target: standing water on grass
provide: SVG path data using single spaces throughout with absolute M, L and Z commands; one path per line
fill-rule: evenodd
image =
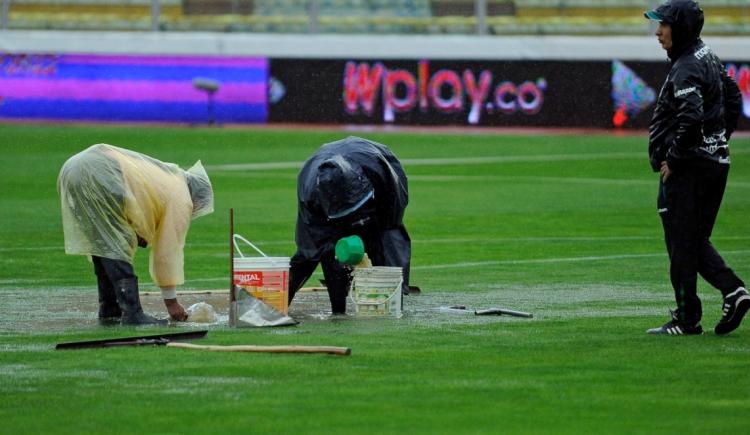
M 298 294 L 289 310 L 290 316 L 301 323 L 337 320 L 375 322 L 403 322 L 430 325 L 477 323 L 505 321 L 522 322 L 581 317 L 649 316 L 661 314 L 664 296 L 628 285 L 614 286 L 598 285 L 580 286 L 530 286 L 498 285 L 491 288 L 473 289 L 464 292 L 450 291 L 426 291 L 418 295 L 408 295 L 403 298 L 404 318 L 385 317 L 368 320 L 355 317 L 353 303 L 349 301 L 346 317 L 331 316 L 328 295 L 323 291 L 305 291 Z M 97 319 L 98 303 L 95 288 L 72 287 L 49 289 L 0 289 L 0 332 L 47 333 L 77 329 L 99 328 Z M 186 307 L 202 302 L 212 306 L 217 317 L 213 323 L 175 323 L 175 325 L 194 326 L 228 327 L 228 293 L 215 292 L 180 295 L 178 300 Z M 502 316 L 474 316 L 473 310 L 493 307 L 532 312 L 535 319 L 521 319 Z M 141 294 L 141 300 L 145 311 L 162 318 L 168 318 L 160 294 Z M 444 309 L 456 305 L 467 306 L 466 312 Z

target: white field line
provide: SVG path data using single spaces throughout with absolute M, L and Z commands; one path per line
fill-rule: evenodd
M 410 270 L 431 270 L 465 268 L 512 265 L 541 264 L 575 263 L 579 263 L 633 259 L 666 257 L 666 253 L 625 254 L 601 256 L 566 257 L 533 259 L 484 261 L 451 263 L 435 265 L 413 266 Z M 0 281 L 0 285 L 27 284 L 40 284 L 51 285 L 59 281 L 52 279 L 6 279 Z M 212 278 L 207 278 L 186 280 L 185 284 L 204 282 L 215 282 L 226 281 L 228 277 L 216 277 Z M 734 251 L 724 251 L 723 254 L 736 255 L 745 255 L 750 254 L 750 250 L 736 250 Z M 154 287 L 153 283 L 145 282 L 143 287 Z
M 510 260 L 482 261 L 476 262 L 466 262 L 436 265 L 419 266 L 415 266 L 410 269 L 414 270 L 429 270 L 455 268 L 463 268 L 510 265 L 541 264 L 568 263 L 595 262 L 598 261 L 607 261 L 627 259 L 650 258 L 667 257 L 666 251 L 662 253 L 634 254 L 626 254 L 602 256 L 569 257 L 538 259 Z M 724 251 L 723 254 L 741 255 L 750 254 L 750 250 L 739 250 L 735 251 Z
M 641 258 L 653 258 L 666 256 L 666 253 L 652 253 L 650 254 L 628 254 L 605 256 L 570 257 L 537 259 L 515 260 L 480 261 L 476 262 L 466 262 L 447 264 L 419 266 L 415 266 L 410 269 L 414 270 L 431 270 L 457 268 L 467 268 L 493 266 L 512 265 L 539 264 L 562 263 L 571 263 L 615 260 Z
M 593 153 L 538 155 L 500 156 L 442 158 L 406 158 L 399 161 L 405 166 L 440 166 L 473 165 L 500 163 L 535 162 L 573 161 L 578 160 L 585 161 L 603 159 L 617 159 L 646 158 L 643 153 L 634 153 Z M 286 161 L 286 162 L 243 163 L 216 165 L 206 165 L 207 172 L 216 171 L 242 171 L 288 169 L 300 169 L 304 162 Z
M 655 240 L 661 240 L 661 234 L 652 236 L 579 236 L 565 237 L 561 236 L 539 237 L 503 237 L 483 238 L 479 237 L 453 238 L 414 239 L 411 244 L 462 244 L 466 243 L 479 244 L 495 244 L 529 242 L 535 243 L 558 242 L 609 242 Z M 64 255 L 64 249 L 62 244 L 53 246 L 30 246 L 0 247 L 0 252 L 47 251 L 58 251 Z M 294 245 L 294 240 L 258 241 L 253 242 L 259 246 L 277 246 Z M 750 236 L 714 236 L 710 240 L 719 241 L 735 241 L 750 240 Z M 208 242 L 206 243 L 187 243 L 187 247 L 226 247 L 228 242 Z
M 422 183 L 439 183 L 470 182 L 474 183 L 481 182 L 506 182 L 553 183 L 557 185 L 562 184 L 588 184 L 601 185 L 624 186 L 640 185 L 645 186 L 653 186 L 657 184 L 657 180 L 655 175 L 653 180 L 645 179 L 618 179 L 571 177 L 526 176 L 480 175 L 409 175 L 407 180 L 411 183 L 417 182 Z M 297 174 L 262 172 L 246 172 L 235 175 L 244 178 L 283 179 L 296 180 Z M 731 187 L 736 185 L 746 187 L 750 186 L 750 183 L 732 182 Z
M 426 158 L 402 159 L 401 161 L 404 166 L 444 166 L 467 165 L 477 165 L 497 163 L 540 162 L 573 161 L 584 161 L 606 159 L 625 159 L 640 158 L 644 157 L 642 153 L 592 153 L 570 154 L 527 155 L 507 156 L 460 157 L 456 158 Z
M 410 182 L 458 182 L 463 181 L 472 182 L 495 181 L 505 181 L 524 182 L 541 183 L 548 182 L 558 184 L 564 183 L 571 184 L 619 185 L 626 186 L 634 185 L 653 186 L 657 184 L 657 180 L 631 179 L 606 179 L 602 178 L 566 177 L 528 176 L 521 176 L 481 175 L 477 176 L 471 175 L 417 175 L 408 177 Z
M 481 182 L 503 182 L 507 181 L 518 182 L 538 183 L 570 184 L 579 185 L 583 184 L 592 185 L 625 186 L 655 186 L 657 182 L 656 174 L 650 179 L 618 179 L 575 177 L 524 176 L 480 175 L 411 175 L 407 177 L 409 182 L 426 183 L 430 182 L 437 183 L 468 182 L 474 183 Z M 297 180 L 297 173 L 254 171 L 236 172 L 232 176 L 244 178 L 257 178 L 283 180 Z M 730 181 L 727 188 L 750 188 L 750 182 Z
M 587 153 L 573 154 L 520 155 L 510 156 L 490 156 L 443 158 L 405 158 L 400 160 L 404 166 L 441 166 L 476 165 L 502 163 L 543 162 L 574 161 L 587 161 L 604 159 L 608 160 L 617 159 L 640 159 L 647 160 L 647 155 L 645 151 L 640 152 Z M 304 162 L 296 161 L 287 161 L 284 162 L 241 163 L 212 165 L 206 165 L 206 171 L 255 171 L 262 170 L 295 169 L 301 168 Z M 750 149 L 736 149 L 731 152 L 737 154 L 745 154 L 750 153 Z
M 464 181 L 471 182 L 494 181 L 500 181 L 531 182 L 538 183 L 551 182 L 557 184 L 585 184 L 602 185 L 625 186 L 639 185 L 642 186 L 655 186 L 659 183 L 656 173 L 652 179 L 620 179 L 573 177 L 526 176 L 479 175 L 417 175 L 408 177 L 410 182 L 457 182 Z M 736 181 L 730 180 L 727 184 L 727 189 L 738 188 L 750 188 L 750 182 Z
M 498 181 L 528 182 L 539 183 L 549 182 L 557 185 L 562 184 L 584 184 L 599 185 L 622 186 L 656 186 L 658 182 L 657 174 L 651 179 L 630 179 L 570 177 L 528 176 L 476 175 L 417 175 L 408 177 L 409 181 L 426 182 L 456 182 L 465 181 L 469 182 Z M 735 187 L 744 188 L 750 188 L 750 182 L 734 181 L 729 181 L 727 185 L 727 190 Z

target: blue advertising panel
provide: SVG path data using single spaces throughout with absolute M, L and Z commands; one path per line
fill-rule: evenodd
M 267 92 L 268 62 L 266 58 L 244 57 L 109 55 L 34 55 L 0 54 L 0 119 L 90 120 L 95 121 L 136 121 L 194 123 L 209 121 L 239 123 L 258 123 L 267 121 Z

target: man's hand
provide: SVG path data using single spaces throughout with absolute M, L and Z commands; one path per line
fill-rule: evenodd
M 660 172 L 662 179 L 663 182 L 666 182 L 672 172 L 668 165 L 666 161 L 662 161 L 661 163 Z
M 171 318 L 176 321 L 183 321 L 187 320 L 188 316 L 186 312 L 180 303 L 175 299 L 164 299 L 164 303 L 166 307 Z

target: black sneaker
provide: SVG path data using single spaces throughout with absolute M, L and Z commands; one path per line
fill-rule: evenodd
M 734 292 L 728 295 L 724 298 L 723 311 L 723 315 L 720 321 L 715 327 L 715 333 L 718 335 L 725 335 L 735 330 L 740 324 L 743 318 L 750 308 L 750 296 L 745 288 L 741 287 Z
M 703 334 L 703 329 L 699 321 L 693 324 L 689 322 L 685 322 L 678 320 L 676 311 L 670 311 L 672 319 L 661 327 L 646 330 L 648 334 L 679 335 L 699 335 Z

